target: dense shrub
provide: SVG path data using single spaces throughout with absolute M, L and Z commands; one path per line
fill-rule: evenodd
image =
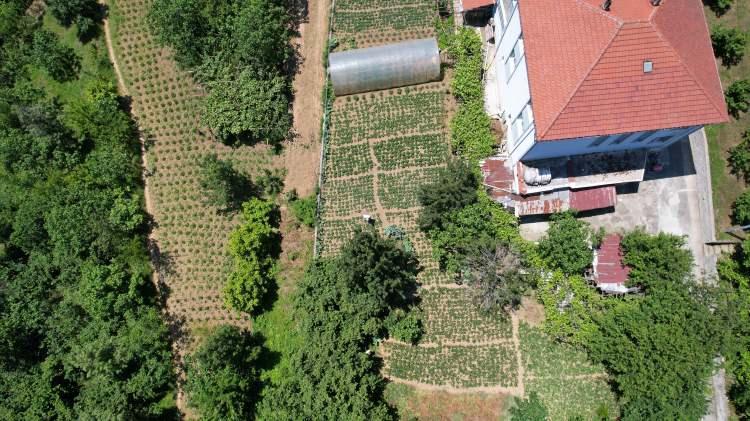
M 726 28 L 719 25 L 712 28 L 711 36 L 714 52 L 716 56 L 721 58 L 724 66 L 731 66 L 739 64 L 743 58 L 747 41 L 747 34 L 736 28 Z
M 543 404 L 536 392 L 530 392 L 528 399 L 514 398 L 514 402 L 515 406 L 510 409 L 511 421 L 546 421 L 548 418 L 548 410 Z
M 729 150 L 728 162 L 731 168 L 731 172 L 736 176 L 744 178 L 746 182 L 750 182 L 750 131 L 746 131 L 743 135 L 740 143 Z
M 253 194 L 254 190 L 252 183 L 248 177 L 240 173 L 234 168 L 230 162 L 219 159 L 216 154 L 208 154 L 200 158 L 198 162 L 199 172 L 199 181 L 201 189 L 204 195 L 204 200 L 206 204 L 218 207 L 223 210 L 234 210 L 238 208 L 243 201 Z
M 747 79 L 743 80 L 739 80 L 734 82 L 726 89 L 725 94 L 729 113 L 735 118 L 739 118 L 741 113 L 747 112 L 750 107 L 750 80 Z
M 222 1 L 202 0 L 155 0 L 152 5 L 148 17 L 148 21 L 159 42 L 172 48 L 180 66 L 193 70 L 198 80 L 208 88 L 209 94 L 205 99 L 203 117 L 206 123 L 226 143 L 254 143 L 262 140 L 276 145 L 287 136 L 291 123 L 289 112 L 289 76 L 285 67 L 293 53 L 290 43 L 292 11 L 288 9 L 288 3 L 280 0 L 226 0 Z
M 654 235 L 647 234 L 643 229 L 638 229 L 624 236 L 622 240 L 622 248 L 624 253 L 623 262 L 631 268 L 629 279 L 630 283 L 643 287 L 648 290 L 658 287 L 663 287 L 663 284 L 684 285 L 692 269 L 693 259 L 691 252 L 686 247 L 685 238 L 665 233 Z
M 407 310 L 411 306 L 416 285 L 417 261 L 412 254 L 404 251 L 397 241 L 381 237 L 373 230 L 359 230 L 342 250 L 338 257 L 319 259 L 312 263 L 299 285 L 294 304 L 295 317 L 300 327 L 301 340 L 306 345 L 293 351 L 287 368 L 263 400 L 258 419 L 397 419 L 395 412 L 385 401 L 383 395 L 385 380 L 380 376 L 381 362 L 371 350 L 376 338 L 381 338 L 387 335 L 386 319 L 397 309 Z
M 451 85 L 454 94 L 461 102 L 482 101 L 483 97 L 482 74 L 482 66 L 483 62 L 482 51 L 482 42 L 478 34 L 470 28 L 461 28 L 452 38 L 448 47 L 448 52 L 455 60 L 455 73 Z
M 413 344 L 417 344 L 424 333 L 423 314 L 418 308 L 411 309 L 409 312 L 399 308 L 393 310 L 384 321 L 389 336 L 406 343 Z
M 313 194 L 305 198 L 296 198 L 296 197 L 289 201 L 289 208 L 296 221 L 308 227 L 312 227 L 316 224 L 317 202 L 317 194 Z
M 186 381 L 184 387 L 188 404 L 198 412 L 203 420 L 219 421 L 224 420 L 245 420 L 253 418 L 255 402 L 259 399 L 260 385 L 260 372 L 258 365 L 262 350 L 259 340 L 250 333 L 233 326 L 223 325 L 214 330 L 194 353 L 186 357 L 185 371 Z
M 713 12 L 718 16 L 725 14 L 733 5 L 735 0 L 703 0 L 704 4 L 708 5 Z
M 234 268 L 228 279 L 224 289 L 224 295 L 225 305 L 229 308 L 248 313 L 254 313 L 257 309 L 273 284 L 276 260 L 280 253 L 280 246 L 281 236 L 279 230 L 280 217 L 278 210 L 272 202 L 253 198 L 243 204 L 242 213 L 243 224 L 231 234 L 229 242 L 229 251 L 234 260 Z
M 598 327 L 595 316 L 603 311 L 609 303 L 600 296 L 599 292 L 589 286 L 585 279 L 579 275 L 567 276 L 558 270 L 551 274 L 543 276 L 539 281 L 538 294 L 539 301 L 544 305 L 545 317 L 543 327 L 546 333 L 556 340 L 578 346 L 583 346 L 587 344 L 590 337 L 597 332 Z
M 491 119 L 485 111 L 481 101 L 472 101 L 463 104 L 458 108 L 457 112 L 451 121 L 451 141 L 454 152 L 459 154 L 471 162 L 476 162 L 493 154 L 494 148 L 498 141 L 493 134 L 491 128 Z
M 593 259 L 592 241 L 595 237 L 594 233 L 586 222 L 577 219 L 574 212 L 567 211 L 553 215 L 550 224 L 547 234 L 539 243 L 539 253 L 549 267 L 561 270 L 568 275 L 582 275 L 586 269 L 591 266 Z
M 67 27 L 72 24 L 76 24 L 77 34 L 80 39 L 86 41 L 98 33 L 98 24 L 104 15 L 102 5 L 95 0 L 47 0 L 46 3 L 48 9 L 57 20 L 63 25 Z
M 420 187 L 418 197 L 422 210 L 419 216 L 418 223 L 421 230 L 426 232 L 436 229 L 441 229 L 448 216 L 452 211 L 460 209 L 477 201 L 477 189 L 479 181 L 476 174 L 469 165 L 458 159 L 450 162 L 446 168 L 442 170 L 434 183 Z
M 733 205 L 732 222 L 736 225 L 742 225 L 740 226 L 750 225 L 750 190 L 746 190 L 736 199 Z

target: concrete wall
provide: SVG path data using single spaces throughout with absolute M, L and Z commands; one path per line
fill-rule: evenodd
M 700 129 L 699 125 L 694 127 L 648 131 L 617 135 L 542 142 L 537 142 L 521 159 L 525 161 L 594 153 L 639 149 L 658 149 L 666 147 Z

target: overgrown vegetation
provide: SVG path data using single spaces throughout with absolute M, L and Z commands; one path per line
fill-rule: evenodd
M 545 307 L 545 328 L 559 339 L 584 347 L 593 359 L 602 362 L 612 376 L 616 392 L 620 397 L 623 419 L 699 419 L 706 410 L 705 385 L 714 368 L 713 360 L 724 345 L 720 322 L 711 308 L 717 308 L 720 295 L 710 288 L 697 284 L 692 275 L 692 258 L 681 237 L 664 234 L 653 235 L 637 230 L 623 237 L 624 261 L 631 267 L 630 282 L 645 289 L 645 295 L 618 299 L 603 297 L 578 276 L 567 276 L 559 272 L 544 277 L 540 282 L 540 298 Z
M 744 56 L 747 39 L 747 34 L 736 28 L 728 28 L 718 25 L 712 28 L 711 37 L 714 52 L 716 56 L 722 59 L 722 63 L 726 66 L 731 66 L 739 64 L 742 60 Z
M 552 216 L 547 234 L 539 243 L 539 253 L 541 257 L 550 268 L 557 269 L 568 275 L 583 275 L 586 269 L 591 267 L 593 259 L 593 248 L 598 246 L 601 241 L 602 235 L 592 230 L 586 222 L 577 219 L 574 212 L 567 211 Z
M 733 209 L 732 218 L 733 223 L 741 226 L 750 225 L 750 190 L 745 190 L 738 198 L 733 205 Z
M 473 163 L 491 155 L 497 142 L 491 128 L 491 119 L 484 110 L 484 98 L 482 80 L 482 42 L 479 36 L 472 29 L 464 27 L 454 33 L 447 31 L 441 31 L 441 38 L 446 50 L 455 62 L 455 73 L 451 86 L 454 95 L 459 102 L 459 107 L 451 122 L 451 140 L 454 152 Z
M 312 227 L 316 224 L 317 202 L 317 194 L 313 194 L 305 198 L 299 198 L 295 190 L 293 193 L 288 196 L 288 206 L 293 216 L 297 222 L 308 227 Z
M 373 230 L 362 230 L 355 233 L 353 239 L 341 251 L 339 257 L 318 259 L 309 268 L 298 289 L 294 307 L 305 346 L 294 350 L 291 356 L 289 369 L 270 390 L 259 409 L 259 417 L 270 419 L 395 419 L 395 413 L 383 400 L 384 379 L 380 375 L 381 362 L 372 351 L 377 340 L 387 335 L 386 321 L 396 311 L 408 309 L 412 304 L 418 265 L 414 256 L 402 248 L 397 241 L 383 238 Z
M 242 205 L 242 225 L 233 232 L 229 240 L 229 251 L 234 260 L 234 269 L 228 278 L 224 288 L 224 295 L 225 305 L 229 308 L 251 314 L 255 312 L 273 286 L 276 261 L 281 251 L 281 237 L 279 232 L 280 216 L 277 206 L 270 201 L 253 198 Z
M 537 393 L 531 392 L 527 399 L 514 398 L 515 406 L 510 409 L 511 421 L 546 421 L 548 418 L 548 410 L 541 401 Z
M 729 113 L 736 119 L 739 119 L 741 114 L 747 112 L 750 108 L 750 79 L 744 79 L 733 82 L 726 90 L 725 97 L 727 104 Z
M 280 0 L 253 0 L 249 1 L 229 0 L 218 2 L 207 0 L 154 0 L 147 18 L 160 43 L 172 47 L 176 59 L 184 68 L 192 70 L 198 79 L 210 92 L 204 103 L 203 119 L 223 141 L 230 144 L 264 142 L 277 145 L 286 138 L 291 125 L 289 110 L 290 85 L 286 67 L 293 54 L 290 42 L 293 12 L 287 2 Z
M 259 361 L 263 351 L 261 341 L 251 333 L 234 326 L 224 325 L 214 330 L 197 351 L 186 357 L 186 376 L 185 391 L 189 405 L 197 411 L 203 420 L 216 421 L 230 420 L 237 421 L 252 419 L 256 403 L 260 396 L 261 387 Z
M 158 310 L 147 253 L 138 139 L 134 125 L 118 97 L 108 67 L 80 68 L 90 82 L 81 90 L 76 68 L 51 70 L 71 63 L 72 50 L 25 13 L 28 1 L 0 1 L 2 20 L 0 29 L 0 224 L 0 419 L 162 419 L 174 416 L 174 377 L 168 333 Z M 46 71 L 41 78 L 31 77 L 40 67 Z M 57 88 L 68 93 L 63 97 L 54 96 Z M 45 51 L 50 57 L 38 57 Z

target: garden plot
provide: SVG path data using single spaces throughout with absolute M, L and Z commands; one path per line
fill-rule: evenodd
M 145 17 L 152 0 L 113 0 L 108 3 L 115 53 L 125 80 L 125 84 L 132 101 L 133 113 L 146 139 L 146 165 L 147 181 L 155 225 L 153 236 L 160 252 L 159 279 L 166 294 L 169 317 L 189 330 L 195 326 L 210 326 L 218 323 L 249 324 L 249 318 L 223 309 L 221 291 L 230 268 L 226 245 L 229 234 L 239 222 L 234 216 L 218 214 L 216 209 L 204 205 L 199 186 L 197 159 L 208 153 L 217 153 L 220 158 L 231 160 L 239 170 L 252 175 L 275 164 L 271 149 L 262 146 L 231 148 L 219 144 L 200 123 L 199 119 L 202 90 L 188 74 L 179 70 L 167 51 L 157 45 L 147 26 Z
M 333 26 L 333 32 L 340 41 L 344 41 L 340 45 L 339 50 L 350 48 L 360 48 L 389 43 L 429 37 L 434 35 L 433 23 L 437 13 L 437 7 L 436 2 L 428 0 L 408 0 L 404 2 L 395 2 L 383 0 L 368 1 L 358 0 L 340 0 L 335 3 Z
M 328 178 L 331 179 L 342 177 L 346 177 L 368 173 L 373 169 L 373 163 L 371 158 L 369 145 L 365 143 L 348 145 L 328 149 L 328 153 L 326 161 L 326 168 L 325 172 Z
M 437 179 L 441 168 L 436 167 L 425 168 L 408 170 L 396 173 L 383 174 L 380 178 L 378 193 L 381 202 L 384 207 L 390 209 L 408 209 L 418 207 L 418 193 L 421 187 L 429 184 L 433 182 Z
M 440 133 L 444 125 L 446 93 L 447 86 L 443 81 L 430 84 L 348 96 L 336 99 L 331 117 L 331 145 L 340 145 L 382 138 L 429 133 Z
M 500 317 L 497 313 L 487 314 L 477 311 L 476 306 L 472 301 L 469 291 L 463 288 L 435 288 L 423 290 L 420 294 L 422 307 L 426 313 L 424 342 L 442 344 L 459 343 L 476 345 L 485 344 L 491 348 L 495 343 L 510 344 L 513 336 L 511 320 Z
M 521 323 L 519 327 L 520 344 L 525 374 L 525 388 L 527 393 L 537 392 L 549 411 L 552 420 L 566 420 L 578 415 L 586 419 L 596 419 L 596 413 L 602 406 L 607 408 L 612 419 L 617 415 L 616 398 L 610 387 L 603 367 L 591 364 L 587 360 L 585 352 L 563 344 L 557 344 L 537 328 Z
M 385 375 L 430 385 L 442 385 L 457 388 L 494 387 L 515 387 L 517 382 L 517 370 L 515 354 L 512 345 L 487 347 L 483 346 L 452 346 L 416 347 L 387 341 L 383 346 L 386 357 Z
M 375 178 L 371 175 L 356 178 L 340 180 L 332 180 L 325 183 L 322 187 L 321 213 L 325 216 L 324 221 L 328 218 L 350 217 L 365 212 L 375 212 L 375 207 L 373 182 Z

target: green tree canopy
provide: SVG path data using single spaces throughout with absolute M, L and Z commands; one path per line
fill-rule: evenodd
M 380 362 L 370 350 L 374 340 L 387 334 L 385 320 L 396 309 L 403 309 L 411 304 L 411 296 L 416 286 L 417 262 L 412 254 L 403 250 L 396 240 L 385 239 L 372 230 L 357 231 L 338 257 L 319 259 L 310 266 L 300 284 L 294 301 L 295 317 L 299 322 L 302 339 L 306 346 L 294 351 L 288 369 L 263 401 L 259 418 L 304 419 L 396 419 L 393 409 L 389 407 L 383 398 L 384 379 L 380 375 Z
M 747 41 L 747 34 L 736 28 L 728 28 L 718 25 L 712 28 L 711 37 L 713 48 L 716 56 L 721 58 L 724 66 L 731 66 L 739 64 L 743 58 Z
M 198 164 L 200 173 L 199 183 L 204 195 L 205 204 L 218 207 L 222 210 L 229 211 L 237 209 L 243 201 L 250 197 L 255 193 L 255 189 L 249 177 L 238 172 L 229 161 L 219 159 L 216 154 L 207 154 L 198 160 Z
M 539 243 L 539 254 L 551 268 L 558 269 L 569 275 L 582 275 L 586 269 L 591 266 L 593 259 L 592 245 L 594 238 L 594 233 L 586 222 L 577 219 L 575 212 L 562 212 L 552 216 L 547 234 Z
M 750 79 L 745 79 L 741 80 L 738 80 L 732 83 L 725 91 L 725 96 L 729 112 L 734 118 L 739 119 L 741 114 L 747 112 L 750 108 Z
M 271 202 L 253 198 L 243 204 L 242 215 L 243 223 L 230 236 L 228 249 L 234 260 L 234 270 L 230 275 L 224 288 L 224 299 L 227 307 L 248 313 L 254 313 L 273 284 L 275 268 L 275 263 L 280 253 L 281 236 L 279 230 L 280 217 L 277 207 Z
M 253 418 L 254 406 L 258 399 L 261 385 L 258 364 L 262 351 L 260 341 L 249 332 L 233 326 L 224 325 L 219 327 L 207 337 L 198 350 L 186 358 L 186 377 L 185 390 L 189 405 L 197 410 L 202 419 L 219 421 L 228 420 L 245 420 Z
M 459 160 L 454 160 L 449 163 L 448 167 L 442 170 L 435 182 L 421 187 L 418 193 L 418 199 L 423 208 L 419 216 L 418 223 L 421 230 L 427 232 L 436 229 L 442 229 L 448 215 L 453 211 L 458 210 L 477 201 L 477 190 L 479 182 L 477 176 L 469 165 Z
M 279 76 L 269 78 L 259 77 L 246 69 L 236 76 L 231 76 L 208 82 L 209 94 L 204 101 L 203 118 L 219 138 L 228 144 L 265 142 L 275 146 L 285 139 L 291 126 L 291 118 L 289 110 L 288 92 L 289 88 L 287 80 Z

